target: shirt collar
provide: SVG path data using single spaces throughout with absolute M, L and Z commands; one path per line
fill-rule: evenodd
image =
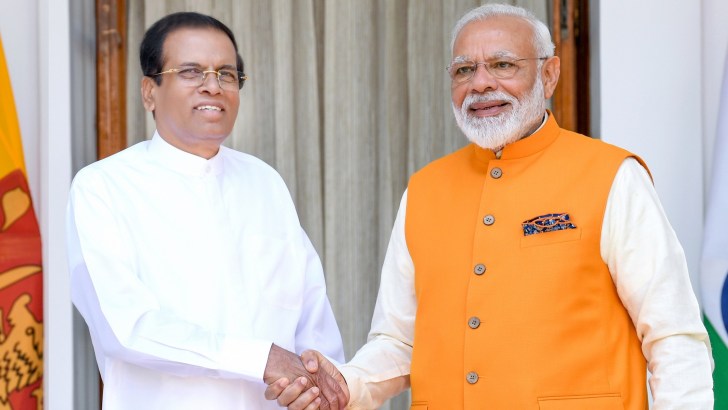
M 148 145 L 147 149 L 151 157 L 166 167 L 183 174 L 197 176 L 202 176 L 210 174 L 219 174 L 222 170 L 223 159 L 221 154 L 225 148 L 221 146 L 217 154 L 209 160 L 193 154 L 181 150 L 166 142 L 156 130 Z
M 476 157 L 480 160 L 486 162 L 492 159 L 504 159 L 502 160 L 522 158 L 536 153 L 543 150 L 555 140 L 559 133 L 560 129 L 552 113 L 547 110 L 543 121 L 540 127 L 532 134 L 517 141 L 507 145 L 500 151 L 498 156 L 493 151 L 479 147 L 471 143 L 471 145 L 474 149 Z

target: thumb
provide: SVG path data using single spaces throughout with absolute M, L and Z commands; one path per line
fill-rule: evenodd
M 301 358 L 302 362 L 303 362 L 306 369 L 309 373 L 317 373 L 319 366 L 319 361 L 318 356 L 316 351 L 311 350 L 307 350 L 302 353 Z

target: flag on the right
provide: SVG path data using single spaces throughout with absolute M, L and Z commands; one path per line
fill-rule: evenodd
M 706 326 L 710 336 L 715 364 L 714 376 L 715 409 L 728 409 L 728 57 L 727 55 L 720 101 L 712 167 L 712 180 L 709 192 L 705 224 L 701 270 L 701 293 L 704 309 Z

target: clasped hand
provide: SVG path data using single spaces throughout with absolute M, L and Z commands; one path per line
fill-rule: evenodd
M 317 351 L 310 350 L 303 352 L 301 357 L 274 344 L 271 348 L 263 379 L 268 386 L 265 392 L 266 400 L 277 400 L 278 404 L 293 410 L 311 409 L 338 410 L 344 410 L 349 400 L 349 393 L 345 380 L 333 364 Z

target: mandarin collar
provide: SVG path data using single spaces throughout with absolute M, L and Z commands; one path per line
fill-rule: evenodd
M 506 160 L 523 158 L 537 153 L 545 149 L 556 139 L 559 134 L 560 129 L 552 113 L 547 110 L 547 118 L 545 122 L 537 131 L 530 135 L 510 144 L 506 145 L 502 150 L 500 158 L 496 158 L 496 154 L 491 150 L 482 148 L 472 143 L 470 143 L 477 159 L 484 162 L 488 162 L 495 159 Z
M 223 161 L 221 153 L 225 147 L 221 147 L 217 154 L 208 160 L 199 156 L 181 150 L 166 142 L 156 130 L 147 148 L 149 155 L 164 166 L 182 174 L 194 176 L 202 176 L 212 174 L 219 174 L 222 170 Z

